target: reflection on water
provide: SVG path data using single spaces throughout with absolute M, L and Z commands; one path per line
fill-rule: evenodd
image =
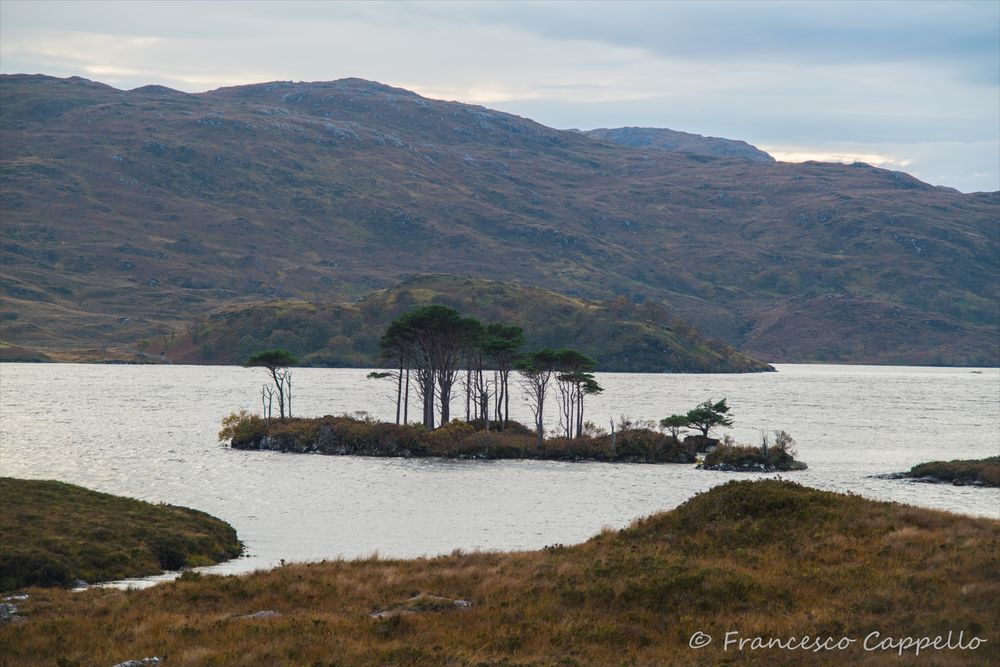
M 693 470 L 693 466 L 503 461 L 488 462 L 357 458 L 232 451 L 215 441 L 221 418 L 237 408 L 255 409 L 263 371 L 230 367 L 3 364 L 0 368 L 0 475 L 62 480 L 106 492 L 198 508 L 234 524 L 250 555 L 210 570 L 231 573 L 269 567 L 279 562 L 368 555 L 405 556 L 446 553 L 456 549 L 509 550 L 583 541 L 605 526 L 622 527 L 639 516 L 674 507 L 693 495 L 725 480 L 755 476 Z M 740 441 L 757 442 L 760 429 L 786 429 L 797 439 L 799 455 L 811 468 L 785 476 L 805 485 L 1000 519 L 1000 490 L 871 479 L 873 474 L 903 470 L 927 460 L 982 457 L 1000 454 L 1000 370 L 780 365 L 778 373 L 745 375 L 598 374 L 606 393 L 588 399 L 588 419 L 605 425 L 616 416 L 657 420 L 709 398 L 727 397 L 737 423 L 731 433 Z M 367 411 L 380 418 L 392 418 L 392 390 L 387 383 L 365 379 L 366 370 L 295 369 L 296 412 L 309 415 Z M 513 418 L 531 422 L 526 406 L 512 400 Z

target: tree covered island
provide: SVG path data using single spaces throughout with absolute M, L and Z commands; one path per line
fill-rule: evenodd
M 427 304 L 407 311 L 390 323 L 380 341 L 382 359 L 390 369 L 371 372 L 368 378 L 392 383 L 395 420 L 383 423 L 363 414 L 306 418 L 292 417 L 290 368 L 298 361 L 288 350 L 265 350 L 250 357 L 245 365 L 266 368 L 270 382 L 261 387 L 261 416 L 244 411 L 227 416 L 218 437 L 234 448 L 343 455 L 493 459 L 529 459 L 653 463 L 696 463 L 700 451 L 710 456 L 731 456 L 738 448 L 728 439 L 721 442 L 710 437 L 711 428 L 733 425 L 726 401 L 707 401 L 683 415 L 673 415 L 656 422 L 636 422 L 623 416 L 605 429 L 584 418 L 587 397 L 604 392 L 593 373 L 598 363 L 587 355 L 569 348 L 523 350 L 525 335 L 521 327 L 502 323 L 484 324 L 442 304 Z M 805 467 L 790 457 L 790 438 L 765 457 L 765 467 L 744 463 L 747 470 L 790 470 Z M 534 419 L 530 427 L 510 419 L 510 395 L 519 386 Z M 546 434 L 546 417 L 555 411 L 559 427 Z M 456 402 L 465 414 L 459 417 L 452 412 Z M 701 434 L 684 437 L 684 429 L 694 429 Z

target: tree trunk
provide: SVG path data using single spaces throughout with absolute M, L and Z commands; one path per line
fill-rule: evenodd
M 285 416 L 284 409 L 284 402 L 283 379 L 279 379 L 278 373 L 276 368 L 271 369 L 272 377 L 275 383 L 279 400 L 279 415 L 281 420 L 284 420 Z
M 404 399 L 403 422 L 404 424 L 408 423 L 408 400 L 410 391 L 410 387 L 409 368 L 406 368 L 405 393 Z
M 425 427 L 429 430 L 433 430 L 435 421 L 434 414 L 434 408 L 435 386 L 433 375 L 426 372 L 422 382 L 423 390 L 423 422 Z
M 440 396 L 440 410 L 441 424 L 442 426 L 446 424 L 450 421 L 450 404 L 451 384 L 447 382 L 439 384 Z
M 403 366 L 403 358 L 400 354 L 400 363 L 397 381 L 396 419 L 395 422 L 398 426 L 400 422 L 400 415 L 402 399 Z
M 284 379 L 287 384 L 287 403 L 288 407 L 287 414 L 288 418 L 292 418 L 292 388 L 291 375 L 290 371 L 286 371 L 284 375 Z
M 471 421 L 471 395 L 472 391 L 471 382 L 471 368 L 466 371 L 465 395 L 466 413 L 466 422 Z
M 505 429 L 509 421 L 509 388 L 508 384 L 509 374 L 509 370 L 503 374 L 504 396 L 504 414 L 503 425 Z
M 494 403 L 495 407 L 494 411 L 495 419 L 502 429 L 503 424 L 502 417 L 502 404 L 504 392 L 501 380 L 501 374 L 495 371 L 494 374 L 494 379 L 496 387 L 496 390 Z
M 536 418 L 536 434 L 537 440 L 536 445 L 539 449 L 543 446 L 544 436 L 544 422 L 543 418 L 544 396 L 544 392 L 538 397 L 538 412 Z

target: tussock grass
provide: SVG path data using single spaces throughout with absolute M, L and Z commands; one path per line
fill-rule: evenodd
M 862 639 L 874 630 L 891 637 L 924 637 L 963 631 L 989 640 L 975 651 L 939 651 L 920 656 L 928 665 L 991 664 L 1000 659 L 1000 523 L 820 491 L 776 480 L 728 483 L 696 496 L 679 508 L 644 519 L 621 531 L 607 530 L 583 544 L 530 552 L 461 554 L 429 559 L 339 561 L 289 566 L 241 577 L 189 576 L 140 592 L 33 590 L 23 605 L 26 622 L 0 627 L 0 654 L 11 667 L 36 664 L 101 665 L 147 655 L 167 655 L 169 665 L 531 665 L 904 664 L 895 651 L 865 652 L 858 645 L 847 651 L 817 652 L 769 650 L 724 653 L 721 644 L 726 631 L 738 631 L 742 637 L 844 636 Z M 436 609 L 379 620 L 367 614 L 395 606 L 419 594 L 470 600 L 471 609 Z M 713 644 L 696 652 L 687 643 L 696 630 L 713 635 Z M 239 616 L 271 609 L 279 615 L 255 620 Z
M 215 563 L 239 555 L 241 548 L 234 529 L 223 521 L 197 510 L 167 505 L 159 505 L 97 492 L 62 482 L 0 478 L 0 592 L 26 586 L 62 586 L 79 579 L 90 582 L 156 574 L 164 570 Z

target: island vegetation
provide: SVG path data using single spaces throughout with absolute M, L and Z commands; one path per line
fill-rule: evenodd
M 959 486 L 971 486 L 1000 487 L 1000 456 L 995 456 L 982 459 L 942 461 L 927 462 L 914 466 L 907 472 L 895 474 L 891 477 L 912 479 L 916 481 L 950 483 Z
M 375 456 L 616 461 L 651 463 L 694 463 L 699 452 L 719 443 L 708 436 L 711 428 L 733 425 L 726 400 L 706 401 L 684 415 L 673 415 L 662 420 L 657 431 L 655 423 L 636 423 L 624 417 L 610 424 L 610 433 L 585 419 L 585 398 L 604 391 L 593 374 L 598 362 L 575 349 L 521 350 L 527 335 L 519 326 L 503 323 L 486 324 L 441 304 L 429 304 L 405 312 L 391 322 L 379 341 L 383 359 L 392 364 L 392 370 L 370 372 L 369 379 L 390 381 L 394 389 L 394 423 L 379 422 L 364 414 L 291 419 L 291 367 L 298 359 L 284 348 L 256 352 L 243 365 L 264 367 L 270 380 L 261 387 L 261 416 L 243 411 L 226 416 L 218 438 L 236 449 L 263 449 L 289 452 Z M 530 428 L 509 419 L 512 380 L 521 386 L 534 420 Z M 464 420 L 451 414 L 456 392 L 464 393 Z M 559 426 L 546 438 L 546 410 L 557 413 Z M 273 401 L 277 398 L 280 417 L 273 419 Z M 701 435 L 680 438 L 687 427 Z M 411 405 L 420 420 L 411 424 Z
M 822 491 L 775 480 L 730 482 L 695 496 L 676 509 L 645 518 L 620 531 L 607 529 L 583 544 L 512 553 L 461 553 L 410 560 L 377 558 L 289 565 L 244 576 L 187 575 L 143 591 L 90 591 L 30 590 L 30 598 L 18 603 L 24 622 L 0 626 L 0 651 L 9 665 L 106 665 L 149 656 L 167 656 L 168 665 L 550 665 L 687 664 L 834 665 L 851 664 L 896 665 L 917 658 L 906 638 L 962 637 L 962 649 L 922 651 L 918 657 L 936 665 L 994 664 L 1000 661 L 1000 645 L 992 619 L 1000 618 L 1000 522 Z M 726 631 L 745 637 L 855 639 L 847 648 L 823 650 L 723 650 Z M 691 649 L 691 637 L 699 631 L 713 637 L 711 645 Z
M 571 438 L 562 437 L 544 438 L 539 446 L 534 430 L 512 420 L 503 425 L 494 421 L 488 431 L 483 423 L 454 420 L 431 431 L 420 424 L 396 424 L 378 421 L 362 415 L 269 420 L 241 411 L 226 418 L 218 437 L 235 449 L 260 449 L 294 453 L 391 457 L 432 457 L 470 459 L 524 459 L 650 463 L 695 463 L 696 447 L 661 432 L 623 420 L 618 421 L 614 435 L 599 429 Z
M 27 586 L 69 586 L 78 581 L 94 582 L 158 574 L 163 571 L 212 564 L 238 556 L 242 549 L 234 529 L 221 520 L 199 511 L 183 507 L 150 503 L 97 492 L 62 482 L 0 478 L 0 496 L 3 500 L 3 509 L 0 513 L 0 591 L 8 591 Z

